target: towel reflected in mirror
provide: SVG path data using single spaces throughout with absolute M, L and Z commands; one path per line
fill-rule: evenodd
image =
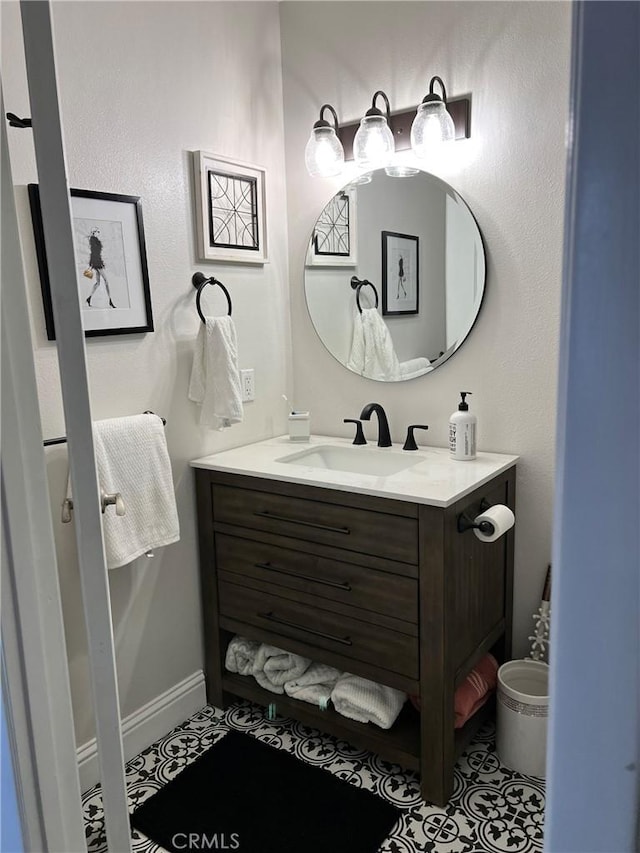
M 405 362 L 399 362 L 389 330 L 384 320 L 375 308 L 365 308 L 355 312 L 352 343 L 349 359 L 347 364 L 348 368 L 366 378 L 384 381 L 394 381 L 413 378 L 424 374 L 431 369 L 429 360 L 423 357 L 415 358 Z

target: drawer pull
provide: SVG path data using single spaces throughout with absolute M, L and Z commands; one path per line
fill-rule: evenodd
M 339 637 L 309 628 L 280 618 L 274 615 L 272 611 L 267 613 L 257 613 L 258 617 L 280 624 L 336 642 L 350 646 L 352 645 L 352 640 L 348 637 Z
M 352 591 L 351 585 L 348 581 L 341 582 L 328 580 L 307 575 L 291 572 L 267 562 L 265 563 L 256 563 L 255 567 L 283 574 L 292 577 L 320 584 L 350 592 Z
M 349 528 L 345 527 L 336 527 L 283 516 L 267 511 L 255 511 L 254 515 L 268 519 L 301 525 L 313 528 L 347 535 L 351 532 Z

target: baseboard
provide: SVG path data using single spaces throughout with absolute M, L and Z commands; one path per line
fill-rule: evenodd
M 206 695 L 204 675 L 202 671 L 197 671 L 122 720 L 122 732 L 125 761 L 128 761 L 206 705 Z M 84 792 L 100 781 L 96 738 L 77 748 L 77 757 L 81 788 Z

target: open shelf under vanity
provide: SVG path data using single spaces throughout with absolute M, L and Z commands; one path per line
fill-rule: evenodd
M 274 704 L 277 712 L 380 755 L 385 760 L 420 773 L 423 798 L 443 806 L 452 794 L 454 762 L 493 712 L 495 702 L 488 702 L 460 731 L 454 728 L 454 691 L 488 650 L 502 662 L 510 657 L 513 555 L 513 530 L 491 544 L 482 543 L 471 533 L 458 533 L 457 519 L 462 512 L 477 516 L 483 500 L 515 507 L 515 466 L 510 466 L 446 508 L 204 468 L 196 470 L 207 692 L 210 703 L 223 708 L 241 698 L 265 707 Z M 300 700 L 265 690 L 250 676 L 234 675 L 223 668 L 227 645 L 237 633 L 420 697 L 420 712 L 408 701 L 390 730 L 350 720 L 329 707 L 326 711 Z
M 407 701 L 391 729 L 385 730 L 370 723 L 366 724 L 346 718 L 330 706 L 325 710 L 283 694 L 275 694 L 261 687 L 252 677 L 226 673 L 223 677 L 224 705 L 230 704 L 238 698 L 244 699 L 265 707 L 275 704 L 277 715 L 291 717 L 310 727 L 316 728 L 338 738 L 342 738 L 357 747 L 371 751 L 388 761 L 416 771 L 420 771 L 420 713 Z M 490 699 L 467 723 L 463 728 L 455 730 L 455 759 L 460 756 L 486 721 L 492 717 L 495 709 L 495 700 Z

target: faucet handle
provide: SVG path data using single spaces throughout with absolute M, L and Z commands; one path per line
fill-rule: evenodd
M 367 444 L 367 442 L 363 432 L 363 427 L 361 421 L 357 419 L 343 419 L 343 423 L 352 423 L 356 424 L 356 432 L 355 437 L 352 444 L 357 445 L 363 445 Z
M 421 429 L 428 430 L 429 427 L 426 425 L 415 424 L 408 426 L 407 435 L 405 442 L 403 446 L 403 450 L 414 451 L 419 450 L 415 440 L 414 433 L 414 429 Z

